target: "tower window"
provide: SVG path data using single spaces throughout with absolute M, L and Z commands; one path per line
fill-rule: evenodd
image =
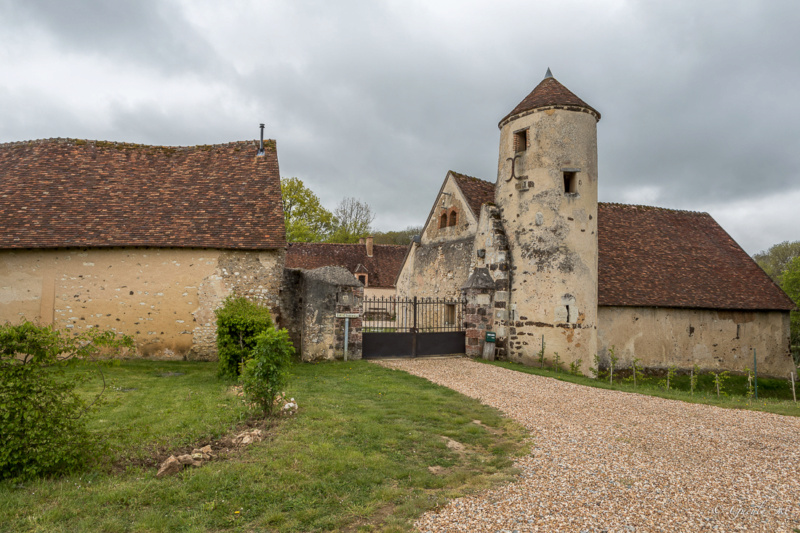
M 448 225 L 451 226 L 455 226 L 457 223 L 457 217 L 458 219 L 457 212 L 454 210 L 450 212 Z
M 518 153 L 526 151 L 528 143 L 528 130 L 526 129 L 514 133 L 514 151 Z
M 563 174 L 564 188 L 564 192 L 568 194 L 572 194 L 577 193 L 577 173 L 573 171 L 564 171 Z
M 447 225 L 448 221 L 448 217 L 446 213 L 443 213 L 440 218 L 439 224 L 439 228 L 445 228 Z

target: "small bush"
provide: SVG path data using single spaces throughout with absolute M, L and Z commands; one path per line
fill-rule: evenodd
M 244 361 L 242 368 L 241 381 L 246 400 L 250 403 L 256 404 L 266 415 L 271 414 L 277 398 L 288 382 L 290 368 L 295 351 L 293 346 L 285 329 L 279 330 L 270 329 L 258 335 L 250 358 Z
M 215 311 L 217 322 L 217 344 L 219 365 L 218 370 L 218 376 L 223 377 L 236 378 L 239 373 L 242 362 L 249 357 L 250 353 L 256 345 L 256 336 L 275 327 L 267 308 L 252 302 L 244 297 L 237 297 L 231 294 L 224 302 L 222 307 Z
M 133 345 L 131 339 L 126 337 L 119 339 L 114 333 L 95 330 L 72 336 L 54 329 L 25 322 L 16 326 L 8 324 L 0 326 L 0 479 L 10 478 L 23 479 L 43 475 L 60 474 L 80 469 L 86 462 L 95 444 L 87 429 L 84 414 L 97 404 L 102 392 L 89 401 L 74 391 L 77 385 L 89 379 L 91 373 L 83 372 L 68 378 L 64 371 L 65 366 L 82 360 L 100 346 L 120 347 Z

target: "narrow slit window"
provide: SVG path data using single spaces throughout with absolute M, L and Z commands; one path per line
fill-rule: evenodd
M 566 322 L 569 323 L 570 323 L 570 306 L 568 305 L 566 305 Z
M 563 174 L 564 188 L 564 192 L 568 194 L 572 194 L 577 193 L 577 173 L 573 171 L 564 171 Z
M 514 151 L 518 153 L 526 151 L 528 143 L 528 130 L 526 129 L 514 133 Z

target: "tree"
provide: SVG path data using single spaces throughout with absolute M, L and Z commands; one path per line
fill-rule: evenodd
M 282 201 L 285 220 L 286 238 L 288 242 L 319 242 L 327 240 L 333 231 L 335 222 L 333 214 L 322 206 L 318 197 L 298 178 L 281 178 Z
M 755 254 L 753 257 L 759 265 L 776 283 L 781 284 L 781 276 L 791 261 L 800 255 L 800 241 L 789 242 L 790 241 L 786 241 L 773 245 L 768 251 Z
M 798 307 L 800 307 L 800 255 L 791 260 L 787 265 L 781 276 L 781 286 L 786 293 L 792 298 Z M 790 325 L 792 350 L 796 363 L 800 363 L 800 311 L 797 309 L 791 312 L 791 320 Z
M 359 238 L 369 235 L 371 230 L 371 225 L 375 217 L 369 205 L 355 198 L 349 197 L 345 197 L 340 203 L 334 211 L 334 216 L 336 220 L 335 229 L 328 242 L 349 243 L 357 243 Z
M 422 233 L 422 226 L 408 226 L 405 230 L 397 231 L 378 232 L 374 233 L 374 244 L 385 244 L 408 245 L 413 237 Z

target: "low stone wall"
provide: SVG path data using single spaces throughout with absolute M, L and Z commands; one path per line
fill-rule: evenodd
M 347 337 L 347 359 L 360 359 L 362 355 L 362 345 L 361 324 L 363 316 L 363 285 L 354 278 L 350 272 L 341 267 L 324 267 L 315 270 L 286 269 L 284 273 L 284 286 L 281 299 L 282 307 L 281 315 L 283 319 L 282 326 L 287 328 L 302 361 L 308 362 L 324 360 L 343 359 L 345 355 L 345 324 L 349 325 Z M 352 315 L 349 317 L 336 317 L 337 314 Z

